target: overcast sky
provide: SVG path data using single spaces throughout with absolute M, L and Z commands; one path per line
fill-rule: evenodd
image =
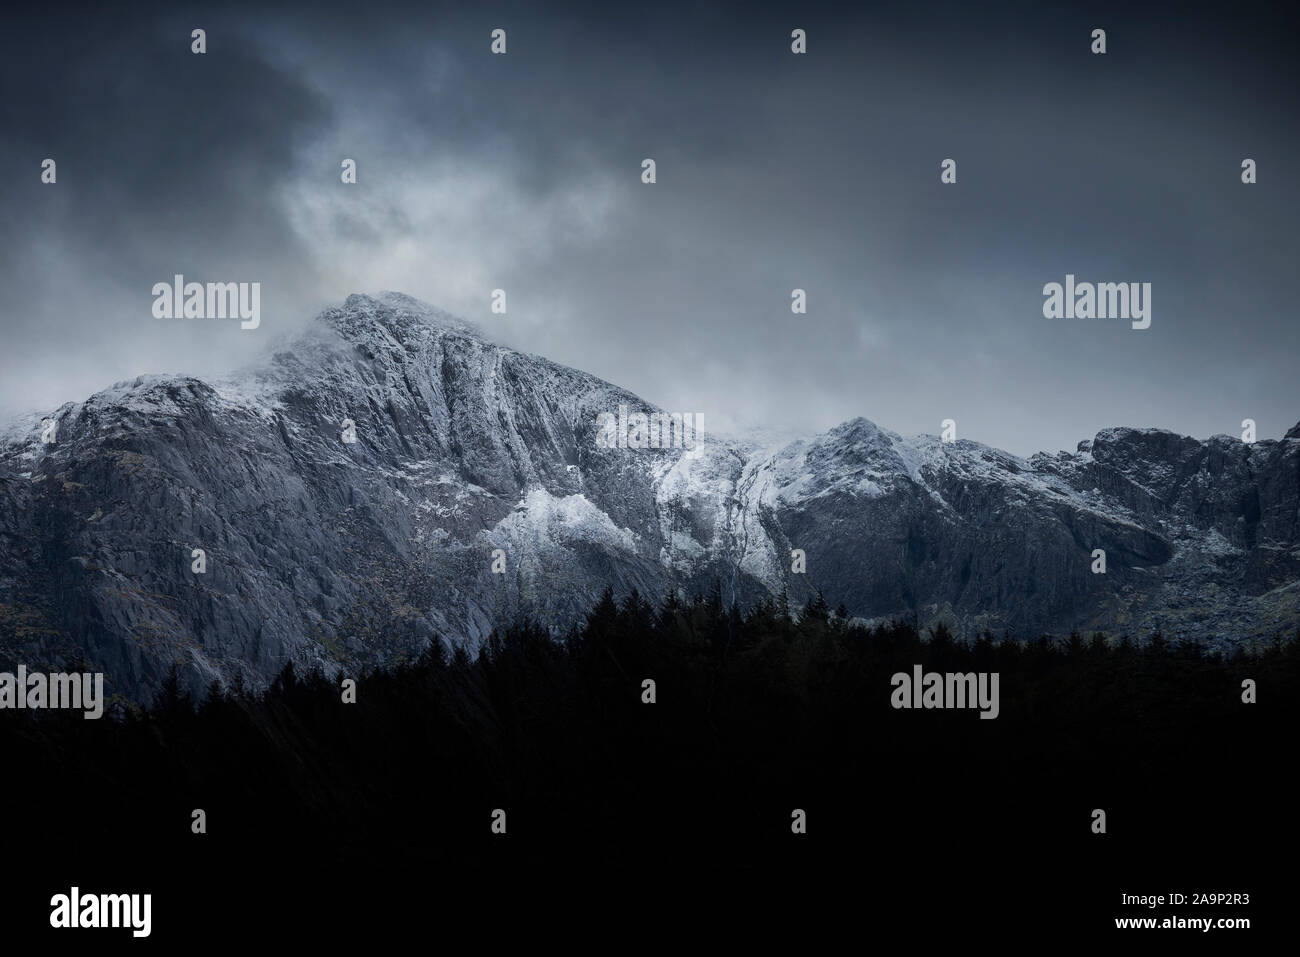
M 938 432 L 942 418 L 956 419 L 959 435 L 1024 454 L 1070 447 L 1108 425 L 1161 426 L 1205 438 L 1255 418 L 1261 438 L 1278 437 L 1300 418 L 1300 334 L 1294 290 L 1298 256 L 1297 31 L 1268 5 L 1180 6 L 1177 20 L 1137 11 L 1132 4 L 1044 12 L 1043 4 L 723 5 L 387 5 L 369 2 L 265 12 L 224 4 L 128 8 L 30 7 L 0 37 L 0 330 L 0 412 L 54 407 L 143 372 L 221 373 L 353 291 L 400 290 L 478 322 L 497 341 L 594 373 L 673 411 L 701 411 L 714 426 L 820 430 L 859 414 L 901 433 Z M 262 326 L 154 319 L 151 286 L 179 272 L 194 281 L 261 281 Z M 1042 287 L 1069 274 L 1092 282 L 1151 282 L 1151 327 L 1139 332 L 1123 321 L 1044 319 Z M 790 313 L 792 288 L 807 289 L 808 315 Z M 491 289 L 507 291 L 508 315 L 489 313 Z M 491 55 L 490 31 L 507 29 L 507 55 Z M 789 52 L 793 28 L 807 30 L 808 54 Z M 1241 184 L 1241 160 L 1258 162 L 1258 184 Z M 339 182 L 343 158 L 357 161 L 357 185 Z M 1092 55 L 1090 32 L 1107 29 L 1107 54 Z M 957 184 L 939 183 L 943 159 L 957 160 Z M 207 30 L 207 54 L 190 53 L 193 28 Z M 43 158 L 57 160 L 57 184 L 40 183 Z M 643 158 L 657 160 L 657 184 L 641 183 Z

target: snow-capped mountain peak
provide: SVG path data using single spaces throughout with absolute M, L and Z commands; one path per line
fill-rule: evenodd
M 905 615 L 948 622 L 958 632 L 1144 632 L 1156 627 L 1210 643 L 1234 642 L 1297 627 L 1300 598 L 1300 425 L 1279 442 L 1202 441 L 1154 429 L 1107 428 L 1073 452 L 1020 458 L 974 442 L 898 435 L 862 417 L 790 443 L 708 436 L 690 448 L 611 447 L 599 439 L 601 415 L 659 409 L 594 376 L 494 344 L 472 325 L 401 294 L 351 295 L 263 365 L 210 384 L 186 376 L 143 376 L 59 409 L 57 443 L 42 445 L 37 421 L 0 448 L 0 658 L 58 664 L 78 654 L 116 678 L 124 695 L 146 698 L 173 662 L 181 662 L 195 686 L 242 672 L 253 683 L 268 681 L 288 660 L 336 671 L 390 663 L 435 640 L 477 643 L 502 619 L 532 613 L 561 631 L 584 613 L 606 585 L 652 597 L 722 588 L 725 599 L 744 603 L 786 591 L 796 604 L 817 592 L 863 619 Z M 1092 570 L 1098 549 L 1107 553 L 1105 574 Z

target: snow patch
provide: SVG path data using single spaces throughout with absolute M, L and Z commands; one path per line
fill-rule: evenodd
M 624 551 L 636 551 L 638 537 L 630 530 L 617 526 L 607 514 L 581 494 L 556 497 L 541 487 L 530 490 L 512 512 L 498 523 L 488 537 L 495 542 L 501 535 L 511 541 L 539 548 L 581 542 L 600 545 Z

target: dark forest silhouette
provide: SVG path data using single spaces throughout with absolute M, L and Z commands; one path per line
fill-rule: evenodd
M 942 626 L 923 635 L 907 621 L 869 629 L 850 625 L 817 597 L 793 616 L 772 600 L 745 612 L 725 605 L 714 595 L 653 606 L 635 593 L 617 602 L 610 593 L 562 640 L 528 620 L 497 631 L 475 657 L 437 647 L 392 670 L 354 676 L 357 704 L 342 704 L 339 680 L 286 668 L 265 692 L 214 686 L 200 703 L 190 699 L 175 671 L 150 709 L 92 723 L 70 713 L 0 714 L 2 752 L 24 784 L 6 789 L 9 822 L 59 819 L 67 831 L 18 834 L 44 862 L 66 855 L 115 874 L 132 861 L 145 884 L 162 869 L 211 886 L 299 888 L 305 874 L 328 873 L 358 894 L 391 886 L 384 875 L 413 870 L 447 882 L 441 894 L 529 878 L 591 887 L 593 874 L 621 888 L 683 886 L 716 874 L 718 895 L 760 879 L 765 887 L 848 887 L 841 875 L 859 870 L 897 896 L 888 908 L 1045 914 L 1054 906 L 1104 922 L 1120 890 L 1162 881 L 1234 890 L 1261 874 L 1258 856 L 1283 839 L 1251 812 L 1263 795 L 1283 793 L 1300 685 L 1300 641 L 1282 639 L 1248 654 L 1212 655 L 1157 634 L 1141 642 L 1076 635 L 1065 641 L 957 640 Z M 889 677 L 917 665 L 937 672 L 1000 672 L 1000 716 L 980 721 L 977 711 L 894 710 Z M 1259 682 L 1259 704 L 1242 704 L 1241 681 Z M 193 808 L 207 812 L 208 834 L 189 833 Z M 1090 813 L 1107 810 L 1108 834 L 1090 833 Z M 507 835 L 490 833 L 490 813 L 507 811 Z M 806 810 L 807 835 L 791 834 L 791 813 Z M 642 703 L 642 680 L 655 680 L 657 703 Z M 997 883 L 1028 899 L 998 903 Z M 1045 888 L 1067 886 L 1076 897 L 1057 901 Z M 47 878 L 52 888 L 71 879 L 55 866 Z

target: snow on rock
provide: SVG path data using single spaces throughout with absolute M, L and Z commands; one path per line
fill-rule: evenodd
M 0 436 L 0 604 L 37 623 L 0 645 L 0 656 L 53 662 L 55 648 L 77 647 L 127 695 L 147 699 L 173 661 L 183 661 L 195 690 L 216 677 L 266 683 L 290 660 L 326 668 L 383 666 L 437 641 L 478 645 L 498 622 L 533 614 L 561 633 L 579 619 L 607 585 L 620 594 L 709 593 L 743 603 L 786 591 L 796 606 L 818 591 L 866 621 L 904 615 L 1025 636 L 1094 628 L 1135 633 L 1158 626 L 1213 645 L 1231 644 L 1296 624 L 1300 575 L 1300 425 L 1287 439 L 1246 445 L 1224 435 L 1203 441 L 1156 429 L 1105 429 L 1070 452 L 1022 458 L 967 440 L 898 435 L 859 417 L 813 437 L 704 435 L 692 449 L 610 449 L 596 442 L 600 414 L 659 409 L 597 377 L 494 344 L 473 325 L 398 293 L 351 296 L 255 367 L 210 383 L 186 376 L 140 376 L 57 410 L 58 444 L 41 445 L 38 416 L 16 418 Z M 196 546 L 209 554 L 203 578 L 188 570 Z M 1090 573 L 1095 548 L 1107 551 L 1107 575 Z M 790 571 L 796 548 L 807 555 L 806 573 Z M 506 553 L 506 573 L 492 571 L 494 547 Z M 357 442 L 342 441 L 344 420 L 354 423 Z

